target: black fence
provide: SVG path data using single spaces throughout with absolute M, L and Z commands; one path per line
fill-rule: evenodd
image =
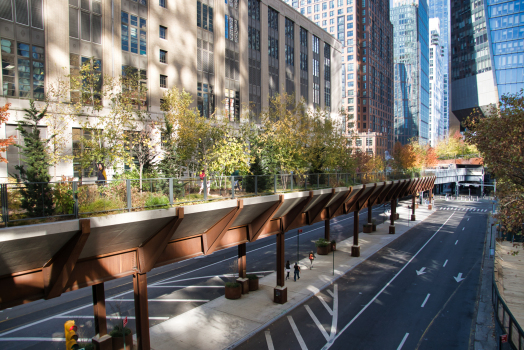
M 495 316 L 496 319 L 503 331 L 503 333 L 507 334 L 508 342 L 513 349 L 518 350 L 524 350 L 524 332 L 518 323 L 501 296 L 498 290 L 495 280 L 495 276 L 493 276 L 492 291 L 492 298 Z

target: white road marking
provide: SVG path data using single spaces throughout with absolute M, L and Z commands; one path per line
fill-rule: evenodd
M 469 221 L 471 219 L 469 218 L 466 220 Z
M 458 273 L 458 276 L 456 277 L 452 277 L 457 281 L 455 282 L 460 282 L 466 278 L 462 278 L 462 273 Z
M 323 296 L 317 295 L 317 297 L 323 305 L 327 310 L 330 315 L 333 315 L 333 311 L 331 309 L 322 297 Z
M 454 214 L 453 212 L 448 218 L 439 228 L 428 240 L 395 275 L 364 307 L 358 314 L 354 316 L 352 320 L 332 339 L 321 349 L 326 350 L 330 348 L 334 343 L 339 336 L 354 322 L 378 297 L 406 268 L 418 255 L 425 247 L 447 223 Z
M 338 285 L 334 283 L 334 289 L 333 310 L 333 315 L 331 329 L 330 339 L 333 339 L 335 336 L 337 331 L 338 315 Z
M 265 331 L 265 333 L 266 341 L 268 346 L 268 350 L 274 350 L 274 348 L 272 340 L 270 333 L 270 331 Z
M 211 300 L 201 299 L 148 299 L 148 302 L 208 302 Z M 114 299 L 110 301 L 120 301 L 133 302 L 136 300 L 132 299 Z
M 220 286 L 216 286 L 198 285 L 192 286 L 170 285 L 157 285 L 153 286 L 148 286 L 148 288 L 224 288 L 224 285 Z
M 423 266 L 420 270 L 416 270 L 417 275 L 421 275 L 426 273 L 424 272 L 426 268 L 424 267 Z
M 447 259 L 443 265 L 444 268 L 447 264 L 448 260 Z
M 293 319 L 292 316 L 287 316 L 287 317 L 295 335 L 300 345 L 301 349 L 302 350 L 308 350 L 306 345 L 302 337 L 299 332 Z
M 326 291 L 329 293 L 333 298 L 334 296 L 334 295 L 333 291 L 329 290 Z
M 421 306 L 423 308 L 428 300 L 430 296 L 430 294 L 428 293 L 424 301 Z
M 326 340 L 327 341 L 331 340 L 330 339 L 330 337 L 322 324 L 321 324 L 316 316 L 308 305 L 305 305 L 305 307 L 310 316 L 313 320 L 316 325 Z
M 456 240 L 455 245 L 457 245 L 458 241 L 459 240 Z
M 465 227 L 463 227 L 462 230 L 463 232 L 465 229 Z
M 406 333 L 404 337 L 398 347 L 397 350 L 401 350 L 403 346 L 409 335 L 409 333 Z
M 225 274 L 223 275 L 216 275 L 204 276 L 181 279 L 169 281 L 169 283 L 179 282 L 183 282 L 191 280 L 206 279 L 224 277 L 237 277 L 237 274 Z M 248 272 L 249 274 L 266 273 L 272 273 L 275 271 L 257 271 L 253 272 Z M 150 286 L 160 285 L 164 285 L 167 283 L 165 282 L 157 282 L 153 284 Z
M 62 316 L 56 316 L 53 318 L 58 319 L 94 319 L 94 316 L 82 315 L 64 315 Z M 127 317 L 129 319 L 135 319 L 135 316 L 108 316 L 110 315 L 106 316 L 106 319 L 117 319 L 115 320 L 123 319 Z M 150 321 L 151 320 L 167 320 L 171 317 L 157 317 L 149 316 Z
M 0 341 L 8 341 L 6 342 L 13 341 L 31 341 L 50 342 L 65 342 L 66 338 L 52 337 L 0 337 Z M 80 338 L 76 341 L 81 342 L 89 342 L 89 343 L 93 340 L 90 338 Z

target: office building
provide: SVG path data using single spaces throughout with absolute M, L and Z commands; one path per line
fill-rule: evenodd
M 439 18 L 429 18 L 430 39 L 429 54 L 429 71 L 430 91 L 429 114 L 429 142 L 430 146 L 435 147 L 439 139 L 444 138 L 447 134 L 447 129 L 445 126 L 447 123 L 447 118 L 444 117 L 445 112 L 444 105 L 445 89 L 444 78 L 445 72 L 444 57 L 444 48 L 441 41 L 440 24 Z
M 392 150 L 393 142 L 393 30 L 389 17 L 389 1 L 383 0 L 329 0 L 325 1 L 299 0 L 286 0 L 286 2 L 320 26 L 328 33 L 332 35 L 342 42 L 342 57 L 341 88 L 343 101 L 342 106 L 348 114 L 354 127 L 346 126 L 347 132 L 358 138 L 372 138 L 373 146 L 365 149 L 373 149 L 373 154 L 384 156 L 386 150 Z M 376 133 L 383 134 L 379 137 L 375 137 Z
M 444 95 L 443 100 L 442 124 L 444 136 L 449 134 L 450 102 L 449 96 L 450 96 L 449 76 L 450 58 L 449 52 L 450 34 L 450 26 L 449 28 L 450 20 L 450 0 L 432 0 L 428 3 L 429 7 L 429 18 L 439 18 L 440 37 L 440 41 L 443 48 L 443 77 L 444 81 L 443 86 L 443 91 Z
M 194 3 L 180 0 L 76 0 L 32 1 L 0 0 L 0 30 L 2 70 L 0 104 L 11 102 L 12 116 L 6 127 L 0 130 L 5 136 L 11 134 L 17 118 L 21 118 L 30 98 L 42 101 L 50 83 L 63 74 L 75 73 L 84 62 L 95 59 L 103 76 L 118 77 L 126 66 L 139 70 L 143 85 L 147 86 L 147 98 L 142 107 L 154 115 L 161 117 L 161 99 L 168 88 L 175 86 L 194 95 L 194 105 L 206 118 L 215 111 L 237 122 L 247 110 L 242 109 L 251 104 L 255 114 L 268 107 L 268 97 L 278 93 L 297 91 L 296 98 L 304 97 L 309 107 L 330 110 L 333 117 L 338 117 L 342 106 L 340 92 L 341 80 L 341 43 L 291 7 L 278 0 L 226 0 L 222 2 L 199 0 Z M 73 175 L 73 165 L 64 164 L 61 174 Z M 16 164 L 20 161 L 16 152 L 8 156 L 9 164 Z M 5 178 L 6 168 L 4 164 L 0 176 Z M 72 133 L 79 125 L 71 125 Z
M 429 142 L 429 53 L 428 10 L 426 0 L 395 0 L 391 12 L 391 19 L 394 29 L 394 62 L 395 66 L 394 87 L 395 96 L 394 101 L 394 115 L 395 141 L 399 141 L 403 144 L 407 144 L 413 139 L 417 139 L 422 144 Z

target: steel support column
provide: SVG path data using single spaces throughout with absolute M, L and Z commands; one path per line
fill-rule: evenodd
M 395 228 L 394 221 L 396 217 L 396 211 L 397 199 L 395 198 L 394 197 L 391 201 L 391 214 L 390 219 L 391 217 L 391 223 L 389 227 L 389 234 L 395 234 Z
M 135 311 L 136 333 L 137 338 L 138 350 L 150 350 L 150 343 L 149 322 L 148 307 L 147 284 L 147 278 L 146 274 L 135 273 L 133 276 L 134 300 Z
M 414 193 L 412 196 L 412 208 L 411 221 L 415 221 L 416 219 L 415 211 L 416 205 L 416 196 Z
M 354 212 L 354 222 L 353 233 L 354 231 L 353 238 L 353 245 L 351 251 L 351 256 L 355 257 L 359 257 L 360 255 L 360 247 L 358 239 L 359 225 L 359 211 L 357 210 L 355 211 Z
M 372 224 L 372 205 L 369 204 L 368 207 L 368 211 L 367 222 L 368 224 Z
M 287 289 L 285 286 L 285 275 L 284 271 L 285 267 L 285 233 L 277 233 L 276 236 L 277 259 L 276 263 L 277 279 L 277 285 L 274 289 L 274 302 L 276 303 L 283 304 L 287 302 Z
M 325 236 L 324 238 L 329 241 L 330 241 L 330 220 L 329 218 L 325 220 L 324 219 L 325 225 Z
M 247 268 L 246 249 L 246 243 L 241 243 L 243 244 L 238 245 L 238 271 L 239 277 L 236 281 L 241 284 L 242 288 L 242 294 L 246 294 L 249 293 L 249 280 L 247 279 L 246 272 Z
M 112 342 L 111 337 L 107 333 L 106 311 L 105 300 L 104 283 L 100 283 L 92 286 L 93 306 L 94 316 L 94 320 L 95 336 L 91 339 L 97 350 L 112 350 Z

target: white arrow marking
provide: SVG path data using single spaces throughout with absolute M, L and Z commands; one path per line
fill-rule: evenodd
M 417 275 L 420 275 L 425 274 L 424 269 L 425 271 L 425 267 L 421 268 L 420 270 L 416 270 Z
M 265 331 L 265 335 L 267 344 L 268 346 L 268 350 L 274 350 L 274 346 L 272 340 L 272 338 L 270 334 L 270 331 Z
M 430 294 L 428 293 L 424 301 L 421 306 L 423 308 L 428 300 L 430 296 Z
M 470 218 L 469 217 L 467 221 L 469 221 Z
M 462 231 L 466 230 L 465 229 L 465 227 L 463 227 Z
M 447 264 L 448 260 L 447 259 L 443 265 L 444 268 Z
M 308 305 L 305 305 L 305 307 L 307 311 L 322 334 L 326 340 L 327 341 L 331 340 L 330 339 L 330 337 L 327 333 L 324 327 L 320 322 L 311 309 Z
M 466 278 L 462 278 L 462 273 L 458 273 L 458 276 L 453 278 L 457 281 L 455 282 L 459 282 L 465 279 Z
M 458 242 L 458 239 L 455 243 L 456 246 Z

